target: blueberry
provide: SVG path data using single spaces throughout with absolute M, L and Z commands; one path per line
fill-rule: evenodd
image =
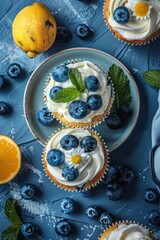
M 64 27 L 62 26 L 58 26 L 57 29 L 56 41 L 61 42 L 67 42 L 71 40 L 72 39 L 72 35 L 70 31 Z
M 124 24 L 128 22 L 130 19 L 130 13 L 129 9 L 123 6 L 116 8 L 113 13 L 113 17 L 116 22 L 120 24 Z
M 81 193 L 82 193 L 83 197 L 88 197 L 92 196 L 93 193 L 91 189 L 83 189 Z
M 134 178 L 135 174 L 133 170 L 128 167 L 124 167 L 123 166 L 121 175 L 118 179 L 118 183 L 122 185 L 120 186 L 125 186 L 131 183 Z
M 2 101 L 0 101 L 0 115 L 4 115 L 8 113 L 9 111 L 9 105 L 6 103 Z
M 21 188 L 20 193 L 21 197 L 24 199 L 28 200 L 33 199 L 36 195 L 36 189 L 35 185 L 31 184 L 32 183 L 28 183 L 26 184 Z
M 72 229 L 72 227 L 71 223 L 67 220 L 62 220 L 58 221 L 55 225 L 55 231 L 58 235 L 66 237 L 67 236 L 71 233 Z
M 53 79 L 57 82 L 64 82 L 68 80 L 69 78 L 68 73 L 69 75 L 69 68 L 65 66 L 61 66 L 59 67 L 55 67 L 52 72 Z
M 59 86 L 54 86 L 56 87 L 52 87 L 49 93 L 50 99 L 53 100 L 53 99 L 58 92 L 63 89 L 63 88 Z
M 89 206 L 86 210 L 86 215 L 89 217 L 87 218 L 96 219 L 98 218 L 100 214 L 100 210 L 98 206 L 94 205 Z
M 107 212 L 105 212 L 101 214 L 100 218 L 100 222 L 104 228 L 107 228 L 113 224 L 115 220 L 113 215 Z
M 52 166 L 57 167 L 55 166 L 60 166 L 63 162 L 64 164 L 65 157 L 64 153 L 58 149 L 52 149 L 48 151 L 47 154 L 46 159 L 48 163 Z
M 26 223 L 22 225 L 21 228 L 21 232 L 24 237 L 29 237 L 34 235 L 35 231 L 35 226 L 31 223 Z
M 94 151 L 97 146 L 97 140 L 92 136 L 87 136 L 82 139 L 80 144 L 82 149 L 84 149 L 85 152 L 90 152 Z
M 131 108 L 128 106 L 121 106 L 118 111 L 120 117 L 126 119 L 124 118 L 129 118 L 127 117 L 131 116 L 132 112 Z
M 154 228 L 153 234 L 156 239 L 156 240 L 160 240 L 160 228 L 159 227 L 155 229 Z
M 71 150 L 73 148 L 77 148 L 77 147 L 79 143 L 79 142 L 78 138 L 73 135 L 66 135 L 60 140 L 60 144 L 61 146 L 64 150 Z
M 75 32 L 75 33 L 78 37 L 84 39 L 82 38 L 86 38 L 90 36 L 93 32 L 94 31 L 85 24 L 80 24 L 76 27 Z
M 149 222 L 154 225 L 160 225 L 160 210 L 153 210 L 149 212 Z
M 100 95 L 92 94 L 94 95 L 90 95 L 87 100 L 88 108 L 91 110 L 97 110 L 101 108 L 103 101 L 102 103 L 102 99 Z
M 71 116 L 75 119 L 82 119 L 87 116 L 87 115 L 89 112 L 89 110 L 86 102 L 80 100 L 76 100 L 72 102 L 71 102 L 69 106 L 69 112 Z
M 110 166 L 108 169 L 106 176 L 103 178 L 102 183 L 106 185 L 106 186 L 111 183 L 116 179 L 118 174 L 118 170 L 114 167 Z
M 5 80 L 3 76 L 1 74 L 0 77 L 0 89 L 2 89 L 4 85 Z
M 61 203 L 61 208 L 62 212 L 64 212 L 66 214 L 74 212 L 75 208 L 75 201 L 73 199 L 69 198 L 64 198 Z
M 68 165 L 64 165 L 62 169 L 62 176 L 68 181 L 73 181 L 77 179 L 79 175 L 79 171 L 73 167 L 70 168 Z
M 12 78 L 16 78 L 20 76 L 22 72 L 22 70 L 21 66 L 17 63 L 13 63 L 9 65 L 7 72 L 8 76 Z
M 109 199 L 113 201 L 116 201 L 122 198 L 123 196 L 123 189 L 119 184 L 115 183 L 111 184 L 109 184 L 106 189 L 106 194 Z
M 158 202 L 159 198 L 159 194 L 157 190 L 152 188 L 148 188 L 150 189 L 146 189 L 144 193 L 144 200 L 149 203 L 153 203 Z
M 55 120 L 55 119 L 52 114 L 47 108 L 43 108 L 38 112 L 37 117 L 38 115 L 38 120 L 42 125 L 46 126 L 50 126 Z
M 116 113 L 112 113 L 106 118 L 105 122 L 106 121 L 107 126 L 111 129 L 117 129 L 121 128 L 122 124 L 122 120 L 118 114 Z
M 98 90 L 100 86 L 100 82 L 97 77 L 91 75 L 85 78 L 85 84 L 88 90 L 94 92 Z

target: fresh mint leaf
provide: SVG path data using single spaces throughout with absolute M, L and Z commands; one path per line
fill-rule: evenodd
M 145 71 L 143 74 L 143 76 L 146 82 L 152 87 L 158 89 L 160 89 L 160 70 L 148 70 L 150 71 Z
M 10 226 L 6 229 L 3 231 L 1 236 L 2 240 L 17 240 L 18 235 L 21 227 L 21 225 L 12 225 Z
M 81 92 L 80 92 L 75 88 L 69 87 L 71 88 L 64 88 L 57 93 L 53 99 L 54 102 L 59 103 L 64 103 L 69 102 L 74 100 L 78 97 L 81 96 Z
M 69 69 L 69 77 L 72 83 L 76 88 L 79 92 L 83 92 L 85 89 L 85 84 L 83 80 L 82 81 L 82 76 L 78 69 L 74 68 L 70 68 L 72 69 Z
M 11 198 L 9 198 L 8 200 L 7 198 L 4 208 L 5 213 L 8 218 L 8 220 L 14 224 L 15 225 L 22 225 L 22 223 L 17 213 L 15 206 L 15 201 L 16 203 L 15 199 Z
M 131 92 L 129 84 L 129 81 L 127 77 L 124 73 L 122 69 L 118 66 L 114 64 L 109 68 L 108 76 L 109 75 L 113 83 L 114 88 L 115 92 L 115 99 L 113 105 L 114 110 L 116 110 L 117 111 L 120 107 L 126 105 L 124 106 L 128 106 L 131 104 L 132 100 Z

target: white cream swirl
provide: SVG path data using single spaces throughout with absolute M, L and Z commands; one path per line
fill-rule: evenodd
M 81 187 L 86 183 L 93 179 L 97 174 L 103 167 L 105 162 L 103 149 L 100 143 L 99 144 L 97 140 L 97 146 L 95 150 L 96 151 L 91 152 L 91 157 L 85 164 L 81 164 L 79 168 L 78 167 L 79 173 L 79 177 L 75 180 L 72 182 L 70 182 L 66 180 L 62 176 L 62 166 L 56 167 L 54 167 L 48 164 L 48 161 L 47 164 L 47 168 L 50 174 L 52 175 L 62 184 L 70 186 L 76 186 Z M 91 136 L 91 133 L 87 130 L 86 130 L 78 128 L 71 129 L 73 128 L 62 129 L 61 131 L 56 133 L 49 141 L 46 147 L 46 155 L 50 149 L 57 149 L 61 150 L 64 154 L 69 151 L 64 150 L 60 145 L 60 141 L 62 137 L 68 134 L 71 134 L 76 136 L 79 140 L 80 141 L 83 137 L 87 136 Z M 67 162 L 63 163 L 66 164 Z
M 157 31 L 160 27 L 160 2 L 157 0 L 151 0 L 149 1 L 152 7 L 150 11 L 150 15 L 148 16 L 146 20 L 140 20 L 135 18 L 137 17 L 131 17 L 130 21 L 124 24 L 120 24 L 115 21 L 113 17 L 114 10 L 118 7 L 123 6 L 126 4 L 126 0 L 110 0 L 109 8 L 110 16 L 108 20 L 109 24 L 110 25 L 127 40 L 144 40 L 151 35 Z M 127 6 L 134 4 L 134 0 L 128 0 L 127 2 Z
M 60 86 L 64 88 L 70 87 L 74 87 L 71 82 L 72 81 L 68 80 L 65 82 L 59 83 L 61 82 L 56 82 L 51 75 L 51 79 L 48 84 L 45 90 L 45 95 L 47 100 L 46 102 L 48 109 L 52 112 L 57 112 L 67 120 L 67 121 L 72 122 L 79 122 L 84 123 L 91 122 L 91 121 L 94 116 L 103 114 L 107 107 L 111 96 L 111 87 L 109 84 L 107 87 L 107 81 L 105 73 L 93 63 L 88 61 L 81 61 L 83 62 L 79 62 L 67 65 L 68 68 L 76 68 L 81 72 L 83 81 L 89 75 L 95 76 L 99 79 L 100 83 L 100 88 L 95 92 L 89 92 L 86 88 L 81 97 L 77 98 L 77 99 L 81 100 L 86 101 L 89 96 L 93 94 L 97 94 L 101 96 L 103 102 L 102 106 L 99 110 L 95 111 L 91 111 L 87 116 L 82 119 L 75 119 L 70 115 L 68 110 L 69 106 L 70 103 L 56 103 L 51 100 L 49 94 L 50 93 L 50 89 L 55 86 Z
M 104 240 L 136 240 L 151 240 L 151 238 L 149 236 L 149 231 L 144 227 L 137 224 L 128 224 L 130 225 L 124 224 L 120 224 L 117 228 L 117 229 L 113 231 L 107 236 L 106 236 Z

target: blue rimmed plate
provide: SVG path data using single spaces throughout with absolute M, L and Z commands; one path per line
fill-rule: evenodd
M 40 109 L 45 106 L 43 99 L 43 92 L 46 79 L 47 76 L 53 67 L 62 63 L 63 62 L 74 59 L 83 59 L 91 61 L 99 65 L 106 71 L 108 71 L 109 67 L 113 64 L 120 66 L 128 77 L 130 84 L 131 91 L 132 97 L 132 102 L 131 106 L 133 113 L 125 127 L 117 130 L 112 130 L 108 128 L 104 122 L 99 125 L 96 129 L 100 134 L 105 141 L 110 151 L 112 151 L 119 147 L 129 136 L 134 128 L 136 124 L 138 118 L 140 105 L 140 101 L 138 89 L 134 79 L 131 74 L 125 66 L 120 62 L 116 59 L 110 55 L 104 52 L 95 49 L 85 48 L 75 48 L 71 49 L 65 50 L 51 56 L 41 63 L 33 73 L 30 78 L 26 87 L 24 98 L 24 110 L 26 121 L 30 130 L 37 140 L 43 145 L 44 145 L 50 135 L 55 131 L 63 125 L 57 122 L 52 126 L 46 127 L 40 124 L 37 119 L 37 114 Z

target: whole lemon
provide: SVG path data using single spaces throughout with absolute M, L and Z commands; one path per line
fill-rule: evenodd
M 15 42 L 23 51 L 27 53 L 28 57 L 32 58 L 36 56 L 36 55 L 45 51 L 50 48 L 53 43 L 55 40 L 57 29 L 55 20 L 50 11 L 45 5 L 39 2 L 36 2 L 31 5 L 24 8 L 17 14 L 13 22 L 12 28 L 13 38 Z

